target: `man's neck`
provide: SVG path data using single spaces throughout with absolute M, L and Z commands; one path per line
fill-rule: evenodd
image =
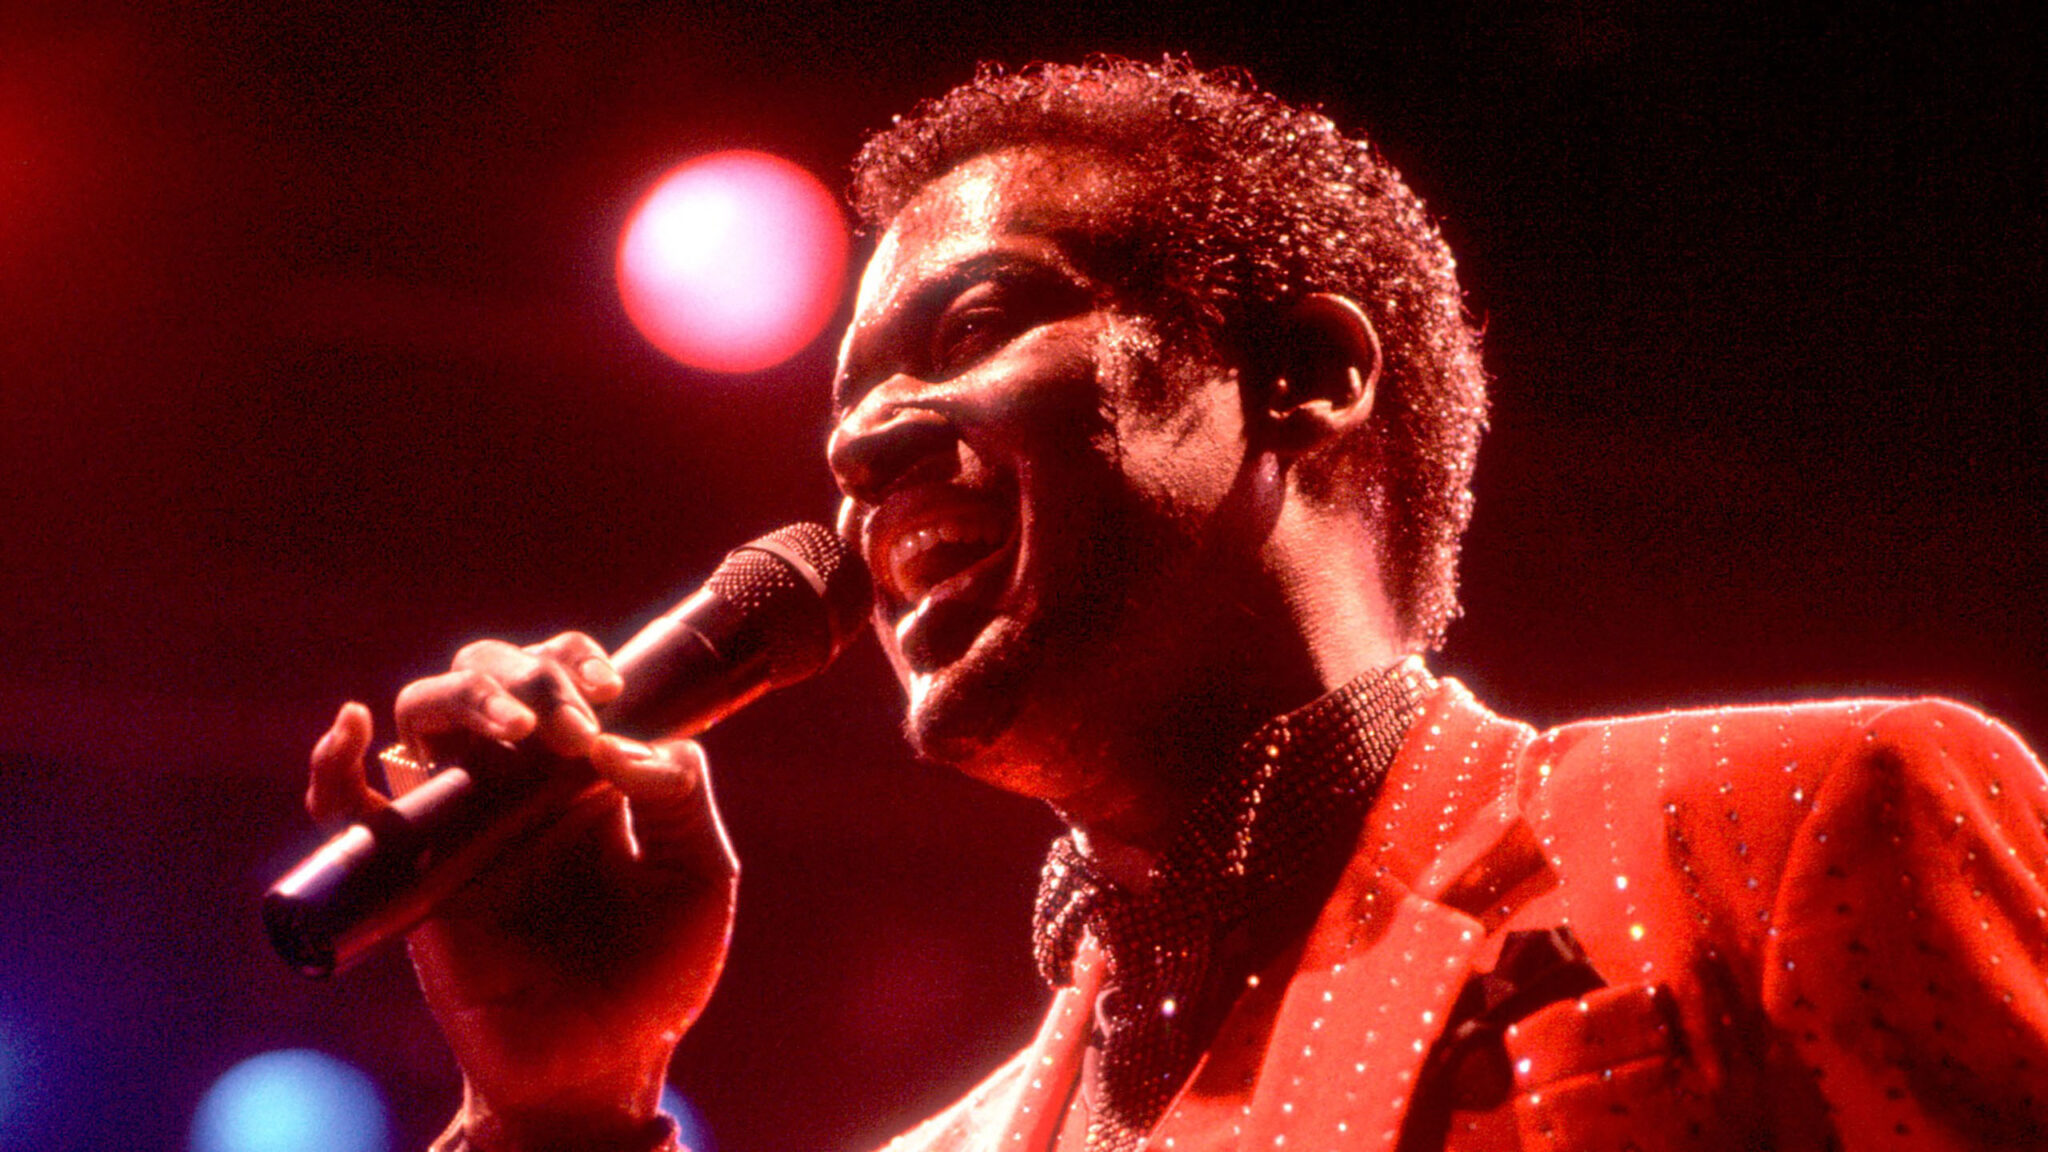
M 1172 629 L 1186 642 L 1122 647 L 1119 655 L 1128 696 L 1112 687 L 1105 698 L 1052 697 L 1042 714 L 1020 727 L 1044 742 L 1012 750 L 1040 764 L 1065 762 L 1057 777 L 1084 783 L 1066 795 L 1047 798 L 1063 821 L 1119 859 L 1158 855 L 1194 805 L 1233 769 L 1240 747 L 1260 726 L 1412 654 L 1380 572 L 1375 536 L 1358 523 L 1356 511 L 1326 509 L 1298 495 L 1279 504 L 1275 518 L 1253 546 L 1258 558 L 1232 592 L 1182 607 Z
M 1244 662 L 1204 681 L 1191 681 L 1173 696 L 1174 708 L 1144 724 L 1129 724 L 1084 752 L 1099 762 L 1079 777 L 1095 782 L 1090 788 L 1050 801 L 1056 813 L 1121 882 L 1136 882 L 1184 825 L 1195 805 L 1237 770 L 1244 744 L 1274 718 L 1294 712 L 1360 678 L 1398 664 L 1408 655 L 1395 644 L 1352 644 L 1340 655 L 1328 651 L 1330 645 L 1301 645 L 1301 658 L 1286 664 Z M 1253 652 L 1261 641 L 1248 636 L 1242 643 Z
M 1152 887 L 1154 869 L 1159 859 L 1158 853 L 1140 849 L 1106 835 L 1091 836 L 1084 828 L 1076 827 L 1071 830 L 1076 847 L 1091 859 L 1100 872 L 1126 890 L 1141 896 L 1149 894 Z
M 1245 773 L 1258 770 L 1262 755 L 1271 761 L 1272 746 L 1254 747 L 1274 738 L 1286 742 L 1301 719 L 1325 713 L 1340 715 L 1358 711 L 1360 703 L 1337 701 L 1337 696 L 1357 696 L 1361 685 L 1429 682 L 1419 658 L 1401 657 L 1366 671 L 1310 700 L 1262 717 L 1257 723 L 1215 725 L 1192 741 L 1162 737 L 1155 747 L 1176 749 L 1180 755 L 1161 761 L 1177 773 L 1171 806 L 1154 800 L 1142 807 L 1143 823 L 1110 819 L 1067 820 L 1073 842 L 1097 873 L 1135 896 L 1149 895 L 1155 883 L 1157 867 L 1168 851 L 1187 840 L 1193 823 L 1204 818 L 1204 809 L 1214 806 L 1219 795 L 1234 795 L 1243 790 Z M 1316 758 L 1326 751 L 1313 745 L 1290 749 L 1285 759 Z M 1188 721 L 1192 725 L 1215 716 L 1205 713 Z M 1376 714 L 1382 707 L 1376 701 L 1369 706 Z M 1141 833 L 1132 836 L 1127 830 L 1135 825 Z M 1327 725 L 1310 723 L 1311 731 Z M 1412 692 L 1395 693 L 1405 700 Z

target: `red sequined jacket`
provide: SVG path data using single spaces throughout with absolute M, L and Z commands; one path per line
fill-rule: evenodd
M 2048 1147 L 2048 834 L 2048 775 L 2007 729 L 1955 703 L 1870 701 L 1672 713 L 1573 725 L 1544 733 L 1491 714 L 1449 679 L 1431 697 L 1382 786 L 1352 861 L 1308 938 L 1254 977 L 1146 1147 L 1160 1152 L 1460 1149 L 1966 1149 Z M 1058 992 L 1036 1041 L 961 1102 L 892 1145 L 896 1152 L 1067 1152 L 1063 1118 L 1080 1070 L 1099 968 L 1083 950 L 1075 985 Z M 1467 981 L 1494 968 L 1509 933 L 1567 925 L 1605 986 L 1536 1010 L 1492 1038 L 1487 1058 L 1445 1059 L 1445 1030 Z

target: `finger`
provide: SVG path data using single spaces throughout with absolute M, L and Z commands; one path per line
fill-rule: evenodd
M 582 696 L 592 704 L 603 705 L 616 698 L 623 689 L 623 682 L 602 646 L 586 634 L 571 630 L 525 650 L 531 654 L 552 660 L 563 668 Z
M 701 749 L 693 741 L 681 740 L 649 745 L 614 734 L 606 734 L 595 743 L 590 759 L 593 768 L 628 797 L 629 801 L 641 806 L 670 806 L 690 803 L 705 774 L 705 760 Z
M 512 740 L 533 736 L 548 750 L 564 757 L 580 757 L 586 754 L 599 729 L 594 710 L 576 676 L 542 644 L 523 649 L 495 639 L 473 642 L 459 651 L 453 663 L 453 671 L 480 674 L 517 700 L 536 717 L 535 726 Z M 577 653 L 579 659 L 601 654 L 601 650 L 585 636 L 588 651 Z
M 736 866 L 711 793 L 707 761 L 700 746 L 691 740 L 666 741 L 648 745 L 607 734 L 596 742 L 590 760 L 597 772 L 626 796 L 631 831 L 639 859 L 644 863 L 701 874 L 731 872 Z
M 453 735 L 478 736 L 513 742 L 524 738 L 535 730 L 540 720 L 534 711 L 509 692 L 499 680 L 478 670 L 458 670 L 409 683 L 400 693 L 394 706 L 399 737 L 408 747 L 431 758 L 460 750 L 459 743 L 447 739 Z
M 340 709 L 334 723 L 313 748 L 310 758 L 310 776 L 304 805 L 310 817 L 322 828 L 332 829 L 358 819 L 384 805 L 386 800 L 367 784 L 364 758 L 373 734 L 373 722 L 368 708 L 352 701 Z
M 533 663 L 534 655 L 525 649 L 505 641 L 494 639 L 484 639 L 467 643 L 457 651 L 451 662 L 451 670 L 480 672 L 507 682 L 519 679 Z

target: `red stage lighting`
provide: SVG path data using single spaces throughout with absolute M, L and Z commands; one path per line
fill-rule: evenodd
M 767 368 L 795 354 L 817 335 L 837 306 L 848 252 L 847 226 L 833 196 L 810 174 L 785 160 L 759 152 L 731 151 L 702 156 L 668 172 L 632 212 L 618 248 L 617 272 L 622 300 L 629 317 L 648 340 L 682 363 L 721 372 L 748 372 Z

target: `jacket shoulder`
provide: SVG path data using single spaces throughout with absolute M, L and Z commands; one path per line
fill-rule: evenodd
M 1570 787 L 1574 777 L 1618 769 L 1655 776 L 1659 792 L 1675 803 L 1701 791 L 1724 795 L 1769 791 L 1804 792 L 1838 772 L 1866 773 L 1876 764 L 1952 772 L 2030 789 L 2044 781 L 2039 762 L 2008 728 L 1971 707 L 1945 698 L 1873 698 L 1680 710 L 1576 722 L 1543 731 L 1526 747 L 1520 773 L 1523 789 Z
M 2023 869 L 2039 869 L 2048 858 L 2048 778 L 2031 752 L 2000 724 L 1952 700 L 1867 700 L 1677 711 L 1576 723 L 1541 733 L 1522 750 L 1514 769 L 1517 804 L 1556 875 L 1587 913 L 1627 919 L 1630 905 L 1662 901 L 1687 911 L 1683 929 L 1703 947 L 1731 959 L 1757 994 L 1774 928 L 1812 919 L 1803 896 L 1844 883 L 1898 889 L 1902 870 L 1942 868 L 1995 854 Z M 1632 882 L 1625 891 L 1612 890 L 1623 874 Z

